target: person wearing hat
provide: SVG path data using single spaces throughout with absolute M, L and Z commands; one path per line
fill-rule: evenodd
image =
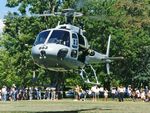
M 5 86 L 3 86 L 1 91 L 2 97 L 2 101 L 6 101 L 7 99 L 7 87 Z
M 16 85 L 14 83 L 11 88 L 12 96 L 12 100 L 15 101 L 16 101 Z

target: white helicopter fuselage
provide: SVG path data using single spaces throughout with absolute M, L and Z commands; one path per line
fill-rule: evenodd
M 83 65 L 84 64 L 78 61 L 77 60 L 77 59 L 70 56 L 71 52 L 71 49 L 68 47 L 58 44 L 49 44 L 43 45 L 45 44 L 41 44 L 39 45 L 38 45 L 32 48 L 32 53 L 35 63 L 39 65 L 40 66 L 54 70 L 56 69 L 57 70 L 67 70 L 77 68 Z M 58 56 L 59 51 L 63 50 L 61 49 L 66 49 L 68 51 L 66 55 L 65 56 L 65 57 Z M 45 51 L 45 55 L 44 53 L 43 57 L 41 51 Z M 40 47 L 44 47 L 42 48 L 44 49 L 39 50 Z M 46 47 L 47 49 L 43 48 Z
M 106 59 L 107 57 L 107 55 L 99 53 L 93 50 L 89 49 L 89 46 L 86 38 L 82 33 L 81 29 L 78 28 L 78 27 L 66 24 L 62 25 L 60 25 L 55 28 L 51 29 L 45 30 L 39 33 L 39 34 L 37 37 L 33 47 L 32 48 L 32 55 L 34 60 L 36 64 L 42 67 L 50 69 L 56 71 L 61 71 L 73 69 L 81 68 L 86 64 L 96 63 L 100 61 L 98 60 Z
M 86 83 L 99 84 L 95 69 L 93 68 L 91 64 L 94 63 L 99 63 L 99 62 L 104 60 L 106 64 L 107 74 L 110 74 L 109 69 L 109 63 L 114 59 L 123 59 L 123 57 L 109 57 L 109 53 L 110 43 L 111 36 L 109 36 L 108 41 L 106 54 L 103 54 L 95 51 L 91 49 L 86 38 L 83 34 L 82 26 L 78 27 L 75 26 L 68 23 L 72 23 L 74 21 L 75 17 L 81 17 L 83 14 L 79 12 L 76 12 L 72 9 L 66 9 L 61 12 L 62 13 L 57 12 L 53 14 L 41 14 L 37 16 L 53 16 L 58 15 L 65 16 L 65 22 L 69 24 L 67 24 L 59 25 L 54 28 L 45 30 L 40 32 L 37 37 L 32 48 L 32 54 L 35 64 L 36 64 L 41 67 L 54 71 L 66 71 L 74 69 L 79 69 L 80 71 L 80 75 L 81 77 Z M 90 67 L 91 71 L 90 76 L 89 76 L 86 71 L 86 67 Z M 89 77 L 92 76 L 92 79 Z

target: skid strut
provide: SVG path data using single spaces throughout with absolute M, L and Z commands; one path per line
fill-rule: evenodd
M 98 81 L 98 80 L 95 69 L 94 69 L 92 65 L 87 65 L 81 69 L 80 75 L 84 82 L 91 84 L 98 84 L 96 85 L 100 84 Z M 86 71 L 87 66 L 88 68 L 89 66 L 90 70 Z

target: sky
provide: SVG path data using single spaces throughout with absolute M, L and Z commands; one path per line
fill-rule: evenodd
M 6 7 L 7 0 L 0 0 L 0 33 L 1 33 L 4 26 L 3 21 L 5 14 L 6 16 L 8 12 L 17 12 L 17 8 L 10 8 Z M 59 1 L 62 2 L 62 0 Z M 27 10 L 28 10 L 28 9 L 27 8 Z M 29 13 L 29 15 L 30 15 L 30 14 Z
M 0 0 L 0 19 L 3 19 L 4 18 L 4 14 L 5 16 L 9 11 L 12 12 L 16 12 L 17 10 L 17 8 L 9 8 L 4 5 L 6 5 L 6 1 L 8 0 Z
M 8 15 L 6 14 L 10 11 L 11 12 L 16 12 L 17 10 L 17 8 L 9 8 L 5 6 L 7 1 L 8 0 L 0 0 L 0 33 L 1 33 L 4 26 L 3 19 L 4 19 L 4 15 Z
M 3 29 L 4 25 L 5 26 L 2 20 L 0 18 L 0 35 L 2 33 Z

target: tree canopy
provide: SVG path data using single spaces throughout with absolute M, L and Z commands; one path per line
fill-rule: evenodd
M 37 34 L 42 30 L 49 28 L 55 27 L 60 19 L 62 24 L 65 20 L 61 17 L 33 17 L 27 15 L 37 14 L 41 14 L 45 11 L 51 13 L 55 11 L 60 11 L 64 8 L 70 7 L 82 12 L 85 15 L 74 22 L 77 26 L 79 21 L 83 22 L 86 32 L 85 34 L 92 48 L 100 52 L 105 53 L 107 45 L 107 40 L 110 33 L 112 36 L 110 52 L 110 56 L 123 56 L 125 60 L 119 61 L 115 61 L 111 63 L 111 75 L 106 75 L 105 64 L 101 63 L 96 64 L 95 67 L 99 80 L 102 85 L 111 85 L 116 86 L 120 83 L 126 85 L 130 84 L 138 86 L 145 85 L 150 85 L 150 19 L 150 4 L 149 0 L 87 0 L 83 2 L 80 0 L 62 0 L 47 0 L 7 0 L 6 6 L 11 8 L 14 7 L 19 7 L 18 10 L 20 12 L 8 13 L 5 17 L 5 29 L 2 37 L 0 41 L 1 45 L 0 64 L 0 86 L 5 85 L 9 86 L 14 83 L 20 86 L 36 85 L 40 85 L 49 84 L 53 79 L 53 75 L 54 73 L 40 68 L 36 66 L 33 62 L 31 54 L 31 48 Z M 79 77 L 75 74 L 71 73 L 63 74 L 65 79 L 65 85 L 73 85 L 77 83 L 83 85 L 85 85 Z M 37 73 L 35 77 L 33 76 L 33 72 Z

